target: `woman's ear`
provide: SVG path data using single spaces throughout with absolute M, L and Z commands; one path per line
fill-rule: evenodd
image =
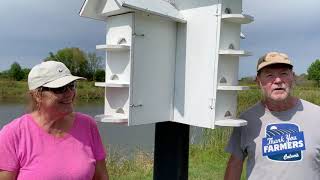
M 33 90 L 29 91 L 27 96 L 28 98 L 28 105 L 27 109 L 29 113 L 30 112 L 36 111 L 40 109 L 40 104 L 42 100 L 40 99 L 42 99 L 42 95 L 41 90 L 37 89 L 35 90 Z
M 41 90 L 37 90 L 33 92 L 32 91 L 32 95 L 37 104 L 39 104 L 41 102 L 42 96 L 42 91 Z

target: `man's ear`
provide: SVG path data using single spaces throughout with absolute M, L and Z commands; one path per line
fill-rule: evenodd
M 255 77 L 255 82 L 259 87 L 260 85 L 260 81 L 258 75 Z

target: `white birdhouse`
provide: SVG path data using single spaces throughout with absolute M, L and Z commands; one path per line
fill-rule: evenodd
M 106 81 L 95 84 L 105 88 L 105 113 L 96 117 L 99 121 L 106 122 L 125 123 L 132 125 L 169 121 L 177 122 L 201 127 L 212 128 L 216 126 L 242 126 L 247 124 L 244 120 L 236 119 L 237 91 L 249 89 L 248 87 L 238 86 L 238 66 L 240 57 L 250 55 L 250 53 L 240 49 L 241 24 L 246 24 L 253 21 L 253 17 L 242 13 L 242 0 L 178 0 L 169 2 L 162 0 L 86 0 L 80 12 L 81 16 L 97 19 L 106 22 L 106 44 L 96 46 L 96 49 L 106 50 Z

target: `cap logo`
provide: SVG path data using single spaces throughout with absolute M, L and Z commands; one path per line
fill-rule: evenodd
M 60 73 L 64 71 L 61 69 L 59 69 L 58 72 L 60 72 Z

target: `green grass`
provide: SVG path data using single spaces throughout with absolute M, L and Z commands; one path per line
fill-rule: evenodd
M 86 81 L 78 81 L 77 86 L 77 99 L 79 99 L 81 101 L 88 101 L 86 102 L 93 101 L 103 101 L 104 99 L 104 95 L 105 89 L 103 88 L 94 86 L 94 82 Z
M 296 87 L 293 92 L 293 95 L 301 98 L 307 101 L 311 102 L 315 104 L 320 105 L 320 88 L 312 87 Z
M 136 150 L 131 157 L 126 156 L 127 152 L 124 151 L 120 148 L 112 148 L 112 150 L 109 150 L 109 154 L 107 160 L 107 167 L 109 174 L 111 180 L 115 180 L 142 179 L 152 179 L 153 161 L 153 154 L 151 153 L 147 153 L 139 149 Z
M 213 180 L 217 179 L 218 180 L 223 179 L 225 167 L 229 156 L 228 154 L 224 152 L 224 148 L 226 141 L 220 141 L 229 137 L 231 131 L 230 127 L 225 129 L 218 129 L 212 130 L 206 129 L 204 132 L 204 141 L 199 145 L 191 145 L 189 152 L 190 159 L 189 166 L 189 179 L 200 180 Z
M 20 101 L 25 99 L 27 92 L 27 83 L 22 81 L 15 81 L 5 80 L 1 80 L 0 83 L 0 100 L 20 100 Z

